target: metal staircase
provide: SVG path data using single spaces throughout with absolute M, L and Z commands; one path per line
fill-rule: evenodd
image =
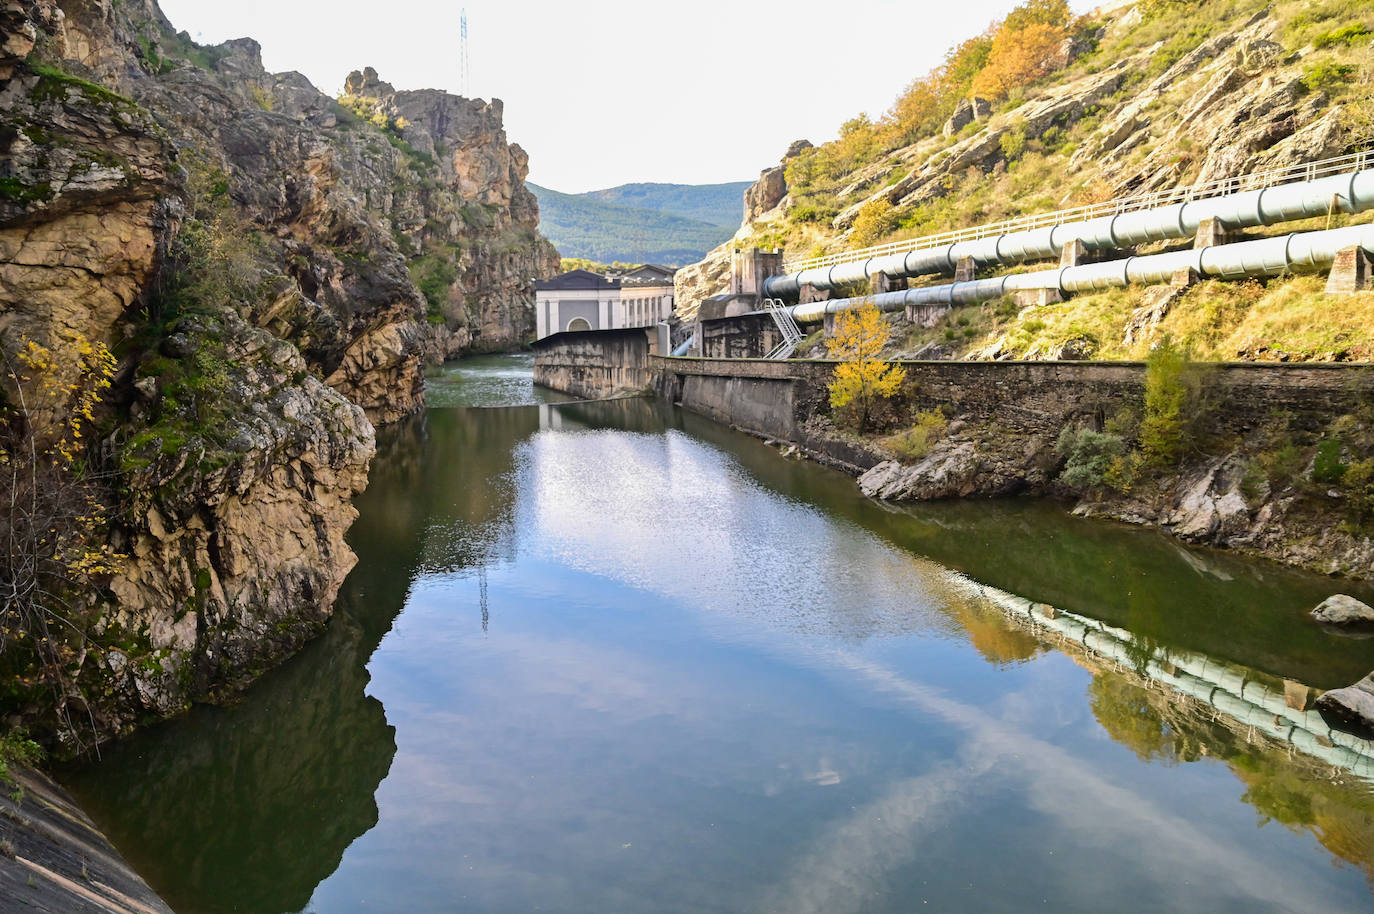
M 765 298 L 763 303 L 765 309 L 772 317 L 782 336 L 782 341 L 766 355 L 766 359 L 781 360 L 790 358 L 804 337 L 795 320 L 780 299 Z

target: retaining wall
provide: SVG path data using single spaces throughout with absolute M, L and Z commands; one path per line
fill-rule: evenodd
M 656 345 L 656 330 L 652 328 L 629 328 L 617 330 L 587 331 L 557 333 L 536 341 L 532 347 L 535 353 L 534 380 L 536 384 L 584 399 L 598 399 L 642 393 L 651 388 L 653 379 L 649 358 Z
M 1138 362 L 930 362 L 903 362 L 910 391 L 904 406 L 909 413 L 948 406 L 953 412 L 1022 434 L 1056 436 L 1067 422 L 1107 418 L 1124 406 L 1139 406 L 1144 393 L 1145 365 Z M 828 386 L 836 363 L 829 361 L 784 361 L 652 357 L 659 395 L 715 419 L 771 436 L 796 440 L 795 433 L 806 420 L 828 411 Z M 1209 432 L 1241 435 L 1262 420 L 1284 412 L 1295 425 L 1312 429 L 1324 427 L 1332 418 L 1374 402 L 1374 365 L 1337 363 L 1226 363 L 1205 366 L 1203 380 L 1214 407 L 1209 413 Z

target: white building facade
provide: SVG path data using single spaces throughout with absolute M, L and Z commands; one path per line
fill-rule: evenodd
M 652 326 L 666 320 L 674 308 L 673 285 L 674 269 L 647 265 L 617 277 L 607 277 L 584 270 L 575 270 L 546 281 L 536 281 L 536 339 L 560 332 L 617 329 Z

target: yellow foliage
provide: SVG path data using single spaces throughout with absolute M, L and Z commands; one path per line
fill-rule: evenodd
M 1067 34 L 1062 27 L 1041 22 L 1033 22 L 1020 29 L 1001 28 L 994 37 L 986 66 L 974 78 L 972 88 L 975 93 L 992 98 L 1003 98 L 1011 89 L 1029 84 L 1053 71 L 1059 58 L 1059 50 Z
M 841 312 L 836 316 L 835 333 L 825 344 L 829 355 L 843 362 L 835 368 L 834 378 L 829 387 L 830 403 L 833 408 L 857 413 L 857 426 L 860 431 L 866 430 L 873 407 L 877 400 L 895 396 L 905 378 L 905 368 L 888 364 L 878 358 L 888 340 L 890 330 L 884 322 L 880 311 L 871 302 L 858 309 Z

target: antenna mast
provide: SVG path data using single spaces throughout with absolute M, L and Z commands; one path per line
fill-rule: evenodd
M 460 89 L 459 94 L 467 98 L 470 94 L 470 75 L 468 31 L 466 8 L 462 8 L 460 20 Z

